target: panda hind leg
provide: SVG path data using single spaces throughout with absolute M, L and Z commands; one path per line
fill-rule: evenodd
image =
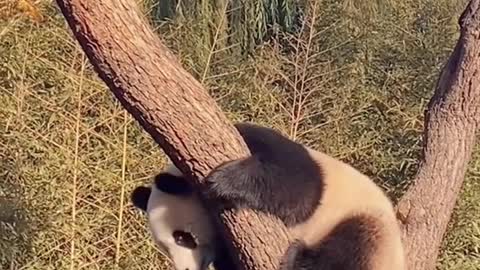
M 351 269 L 342 267 L 326 254 L 325 254 L 321 248 L 318 249 L 314 248 L 312 249 L 306 246 L 304 242 L 300 240 L 295 240 L 288 248 L 280 262 L 280 266 L 278 270 L 358 270 L 356 269 Z
M 284 258 L 288 260 L 288 253 L 293 252 L 294 256 L 290 255 L 294 260 L 284 264 L 289 267 L 281 268 L 279 270 L 371 270 L 372 259 L 379 250 L 378 241 L 380 237 L 380 229 L 378 221 L 372 217 L 364 215 L 359 215 L 345 219 L 335 227 L 332 231 L 322 242 L 315 246 L 309 247 L 299 245 L 290 247 Z M 293 250 L 289 251 L 291 247 Z

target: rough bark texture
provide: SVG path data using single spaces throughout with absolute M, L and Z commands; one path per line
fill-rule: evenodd
M 242 157 L 249 154 L 247 149 L 238 133 L 224 116 L 215 102 L 195 79 L 184 69 L 143 20 L 134 0 L 56 0 L 75 36 L 99 75 L 122 104 L 146 130 L 180 169 L 198 183 L 215 166 L 225 161 Z M 232 240 L 233 245 L 229 246 L 234 262 L 242 269 L 274 269 L 287 246 L 288 239 L 284 226 L 278 221 L 258 215 L 251 211 L 241 211 L 236 214 L 229 212 L 222 213 L 221 218 L 226 227 L 225 236 Z
M 124 106 L 154 138 L 178 167 L 198 182 L 213 167 L 224 161 L 241 157 L 248 153 L 236 130 L 230 125 L 214 102 L 195 79 L 183 69 L 142 19 L 133 1 L 125 0 L 56 0 L 75 35 L 97 72 Z M 460 20 L 461 35 L 457 45 L 442 73 L 426 114 L 424 158 L 413 185 L 398 205 L 398 215 L 404 226 L 404 238 L 410 269 L 433 269 L 440 244 L 462 183 L 474 143 L 476 130 L 480 116 L 480 21 L 479 0 L 472 0 Z M 236 214 L 227 211 L 221 215 L 226 228 L 226 236 L 233 241 L 233 246 L 229 246 L 240 269 L 275 269 L 288 241 L 284 227 L 276 220 L 271 220 L 250 211 L 241 211 Z
M 441 74 L 436 87 L 434 95 L 429 104 L 426 113 L 424 141 L 424 157 L 413 185 L 401 200 L 397 206 L 399 217 L 404 226 L 404 239 L 408 261 L 408 269 L 434 269 L 440 245 L 462 184 L 475 141 L 476 132 L 480 117 L 480 19 L 479 0 L 472 0 L 460 18 L 461 34 L 457 44 Z

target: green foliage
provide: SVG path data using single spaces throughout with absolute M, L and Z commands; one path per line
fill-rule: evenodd
M 402 194 L 416 170 L 420 150 L 424 108 L 431 94 L 439 72 L 457 38 L 456 21 L 465 2 L 454 0 L 389 1 L 329 0 L 301 2 L 305 21 L 291 31 L 276 31 L 267 42 L 254 46 L 268 31 L 267 24 L 294 25 L 293 17 L 284 15 L 296 12 L 290 1 L 233 1 L 227 6 L 224 1 L 183 1 L 173 9 L 149 9 L 156 4 L 146 0 L 145 5 L 164 41 L 178 56 L 185 68 L 206 86 L 228 116 L 235 121 L 253 121 L 277 128 L 292 137 L 351 163 L 370 176 L 395 199 Z M 125 113 L 93 71 L 67 30 L 62 16 L 49 4 L 42 5 L 46 21 L 38 26 L 18 17 L 0 24 L 0 185 L 0 269 L 63 269 L 67 268 L 110 269 L 118 266 L 123 269 L 167 269 L 168 263 L 153 245 L 142 215 L 132 209 L 128 201 L 129 192 L 137 185 L 144 183 L 164 164 L 164 155 L 144 131 Z M 441 252 L 439 269 L 480 269 L 480 158 L 477 150 Z M 250 57 L 245 57 L 237 48 L 250 48 Z M 234 13 L 233 3 L 242 6 L 242 13 Z M 233 18 L 238 21 L 237 28 L 228 24 Z M 160 1 L 167 6 L 175 1 Z
M 205 41 L 212 40 L 212 33 L 219 24 L 214 21 L 224 16 L 225 17 L 223 25 L 221 25 L 223 34 L 228 35 L 226 42 L 230 45 L 236 45 L 236 52 L 244 54 L 253 52 L 256 45 L 260 43 L 264 40 L 278 35 L 281 31 L 292 32 L 296 30 L 301 13 L 305 0 L 300 1 L 286 0 L 263 0 L 259 1 L 241 0 L 224 0 L 180 1 L 170 0 L 166 1 L 152 0 L 147 0 L 144 5 L 150 10 L 149 14 L 152 19 L 157 22 L 161 22 L 172 20 L 177 23 L 185 20 L 190 21 L 194 21 L 197 27 L 196 33 L 201 35 Z

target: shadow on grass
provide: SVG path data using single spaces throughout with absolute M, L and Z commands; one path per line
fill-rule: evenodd
M 10 165 L 11 161 L 7 161 L 2 158 L 0 165 L 2 172 L 0 172 L 0 269 L 16 269 L 23 265 L 34 256 L 32 246 L 33 241 L 35 237 L 35 228 L 40 228 L 38 225 L 32 226 L 32 224 L 39 223 L 38 216 L 32 210 L 27 208 L 27 204 L 23 196 L 22 187 L 18 180 L 18 176 L 14 168 Z

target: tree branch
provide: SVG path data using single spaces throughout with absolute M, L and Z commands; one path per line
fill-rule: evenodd
M 439 78 L 434 95 L 429 103 L 425 118 L 423 159 L 413 185 L 397 205 L 399 217 L 404 226 L 404 240 L 408 261 L 408 269 L 434 269 L 439 248 L 455 205 L 456 199 L 462 186 L 467 167 L 475 142 L 475 137 L 480 118 L 480 21 L 479 0 L 471 0 L 459 21 L 461 29 L 460 37 L 454 49 Z
M 206 173 L 221 162 L 245 156 L 248 152 L 237 132 L 228 122 L 214 102 L 195 79 L 183 69 L 142 19 L 133 1 L 123 0 L 57 0 L 60 7 L 72 30 L 96 71 L 123 105 L 156 141 L 179 168 L 198 183 Z M 456 197 L 462 185 L 468 161 L 471 155 L 480 114 L 480 80 L 479 76 L 480 38 L 480 21 L 479 0 L 472 0 L 460 18 L 461 36 L 440 77 L 433 97 L 426 112 L 424 150 L 424 156 L 414 184 L 398 204 L 398 215 L 404 225 L 404 238 L 410 269 L 433 269 L 439 246 L 455 203 Z M 234 242 L 229 248 L 242 269 L 275 269 L 288 241 L 284 227 L 276 220 L 267 219 L 252 212 L 241 211 L 237 214 L 226 212 L 221 215 L 226 228 L 226 236 Z
M 134 0 L 56 0 L 75 36 L 98 74 L 122 104 L 153 138 L 180 169 L 197 183 L 214 167 L 222 162 L 242 157 L 248 154 L 248 150 L 237 132 L 221 112 L 215 102 L 192 76 L 186 72 L 142 18 Z M 288 239 L 285 228 L 278 220 L 273 220 L 246 210 L 242 210 L 235 214 L 231 212 L 222 213 L 221 218 L 225 226 L 226 237 L 234 244 L 228 246 L 235 262 L 241 269 L 275 269 L 288 244 Z

